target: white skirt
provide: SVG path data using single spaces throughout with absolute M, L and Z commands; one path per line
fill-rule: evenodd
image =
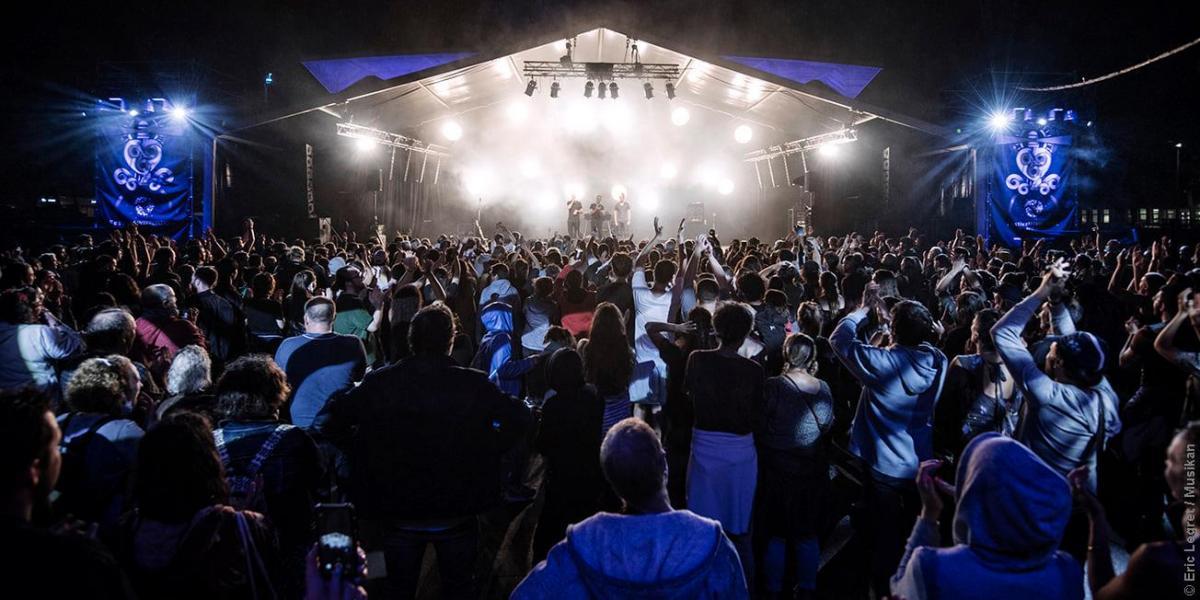
M 748 533 L 750 529 L 751 517 L 757 480 L 757 455 L 752 434 L 740 435 L 695 429 L 693 433 L 691 453 L 687 476 L 687 499 L 688 509 L 697 514 L 719 521 L 727 533 L 737 535 Z

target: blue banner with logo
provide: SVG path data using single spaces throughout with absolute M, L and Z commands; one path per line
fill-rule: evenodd
M 164 113 L 151 113 L 135 116 L 119 113 L 99 117 L 97 127 L 96 166 L 96 217 L 98 226 L 105 228 L 121 228 L 133 222 L 153 233 L 179 237 L 187 234 L 192 214 L 192 141 L 187 121 L 172 118 Z
M 989 236 L 1004 244 L 1015 246 L 1025 239 L 1056 238 L 1073 230 L 1076 220 L 1077 205 L 1075 195 L 1067 193 L 1072 169 L 1071 136 L 1061 130 L 1057 121 L 1044 126 L 1032 127 L 1020 124 L 1027 129 L 1022 136 L 1003 134 L 997 136 L 994 151 L 994 178 L 990 187 L 988 207 Z

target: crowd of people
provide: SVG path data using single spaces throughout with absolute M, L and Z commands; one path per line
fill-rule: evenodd
M 512 597 L 744 597 L 1069 598 L 1186 598 L 1185 567 L 1196 563 L 1190 545 L 1200 369 L 1200 245 L 1175 247 L 1167 236 L 1143 248 L 1087 236 L 1009 248 L 958 232 L 948 241 L 908 232 L 720 240 L 717 232 L 666 232 L 656 218 L 649 240 L 628 235 L 628 205 L 613 227 L 581 232 L 582 203 L 573 202 L 569 236 L 530 240 L 500 225 L 491 235 L 371 238 L 346 233 L 325 241 L 266 237 L 248 220 L 240 236 L 177 241 L 127 229 L 31 251 L 10 243 L 0 264 L 0 452 L 4 462 L 4 572 L 15 597 L 290 598 L 416 597 L 426 549 L 435 548 L 440 596 L 471 599 L 481 593 L 480 515 L 502 504 L 537 510 L 534 535 L 506 538 L 529 563 Z M 322 571 L 314 505 L 351 502 L 367 553 L 383 553 L 370 574 L 364 558 L 332 575 Z M 829 541 L 848 521 L 853 532 L 848 546 Z M 1127 563 L 1114 565 L 1113 547 L 1133 552 Z

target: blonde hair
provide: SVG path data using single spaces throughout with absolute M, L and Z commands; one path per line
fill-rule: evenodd
M 131 393 L 128 374 L 135 370 L 131 360 L 119 355 L 110 355 L 105 357 L 88 359 L 81 364 L 69 381 L 66 391 L 66 401 L 74 411 L 120 415 L 123 403 Z

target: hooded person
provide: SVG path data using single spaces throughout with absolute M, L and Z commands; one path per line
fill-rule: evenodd
M 498 372 L 500 368 L 513 359 L 513 309 L 509 304 L 497 301 L 485 305 L 479 315 L 485 333 L 470 367 L 487 373 L 490 380 L 508 394 L 519 397 L 521 393 L 521 379 L 501 378 Z
M 719 523 L 685 510 L 673 510 L 668 500 L 666 488 L 667 458 L 654 430 L 638 419 L 628 418 L 615 425 L 606 435 L 599 454 L 604 476 L 625 505 L 621 514 L 602 512 L 568 528 L 565 539 L 554 546 L 545 560 L 539 563 L 516 588 L 511 597 L 520 600 L 536 598 L 568 599 L 573 598 L 749 598 L 736 549 L 725 535 Z
M 938 598 L 1008 599 L 1033 596 L 1051 598 L 1083 598 L 1083 575 L 1081 566 L 1059 547 L 1072 511 L 1072 496 L 1067 480 L 1025 446 L 1012 439 L 989 431 L 975 438 L 965 448 L 958 467 L 954 496 L 956 508 L 953 526 L 953 546 L 940 548 L 937 517 L 941 507 L 930 471 L 939 464 L 934 460 L 922 466 L 917 485 L 922 488 L 924 514 L 915 524 L 898 569 L 891 582 L 892 594 L 911 600 Z
M 877 284 L 869 283 L 864 289 L 861 305 L 841 320 L 829 338 L 834 353 L 862 388 L 850 435 L 849 450 L 863 460 L 869 471 L 866 493 L 863 529 L 871 547 L 871 575 L 876 593 L 882 595 L 902 553 L 905 533 L 916 518 L 917 495 L 913 480 L 920 462 L 933 457 L 932 423 L 934 408 L 941 393 L 948 367 L 947 358 L 928 341 L 938 338 L 932 315 L 923 305 L 910 301 L 899 302 L 890 310 L 890 333 L 894 343 L 887 347 L 877 347 L 859 340 L 857 333 L 872 311 L 877 315 L 888 313 Z

